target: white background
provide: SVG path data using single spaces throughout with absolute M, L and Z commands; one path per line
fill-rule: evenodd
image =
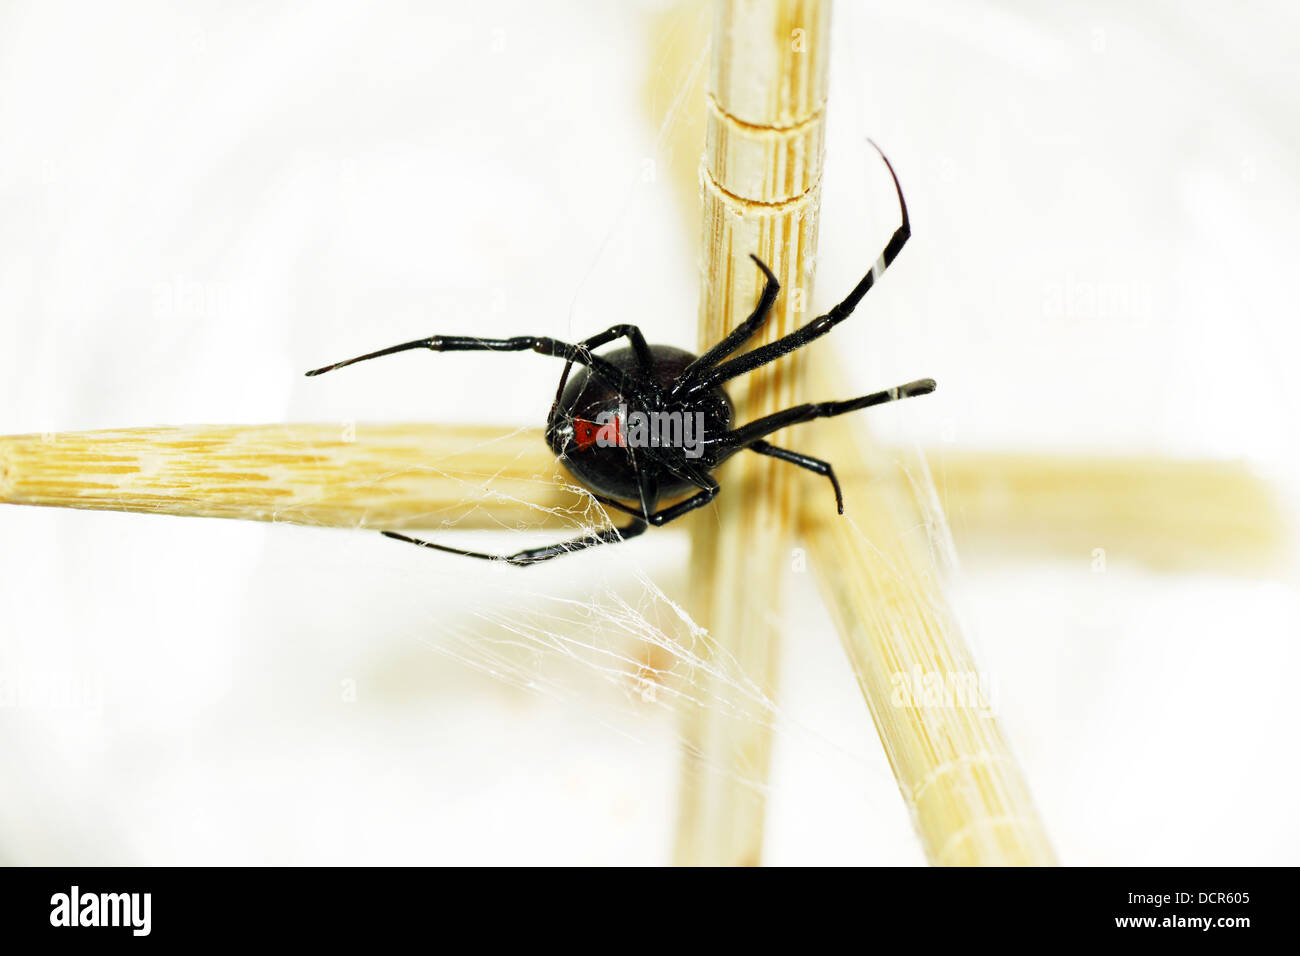
M 639 322 L 666 343 L 693 343 L 697 289 L 694 236 L 668 178 L 641 175 L 657 147 L 645 106 L 654 3 L 9 3 L 0 14 L 0 434 L 162 423 L 435 420 L 541 424 L 557 369 L 536 356 L 404 356 L 311 381 L 304 368 L 431 332 L 584 336 L 618 321 Z M 477 862 L 665 862 L 669 857 L 679 761 L 672 710 L 638 703 L 612 682 L 545 656 L 516 658 L 535 690 L 456 660 L 557 595 L 583 601 L 638 591 L 643 574 L 676 599 L 684 595 L 685 538 L 666 529 L 621 547 L 520 573 L 422 553 L 367 534 L 205 520 L 0 508 L 0 675 L 11 689 L 62 679 L 85 689 L 73 707 L 11 702 L 0 709 L 0 863 Z M 942 384 L 936 396 L 873 414 L 877 434 L 921 444 L 1246 458 L 1294 494 L 1300 126 L 1300 15 L 1288 4 L 951 2 L 838 5 L 817 304 L 828 306 L 864 272 L 893 226 L 887 185 L 863 137 L 885 144 L 907 189 L 916 239 L 835 342 L 862 392 L 929 374 Z M 1293 576 L 1161 576 L 1119 556 L 1098 576 L 1087 553 L 1046 558 L 967 553 L 959 593 L 1003 720 L 1063 861 L 1078 864 L 1297 863 L 1295 708 L 1300 615 Z M 806 577 L 791 593 L 767 843 L 769 862 L 921 863 L 921 855 L 836 637 Z

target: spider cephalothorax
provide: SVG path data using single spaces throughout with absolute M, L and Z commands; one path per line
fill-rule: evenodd
M 776 277 L 759 258 L 751 257 L 767 279 L 758 303 L 748 319 L 699 357 L 673 346 L 649 345 L 637 326 L 617 325 L 574 345 L 545 337 L 523 336 L 507 339 L 435 336 L 404 343 L 308 372 L 309 377 L 368 359 L 419 348 L 437 351 L 533 351 L 567 360 L 546 425 L 546 440 L 565 467 L 600 502 L 632 516 L 630 524 L 559 543 L 502 556 L 459 549 L 384 531 L 387 536 L 435 550 L 528 566 L 563 554 L 640 535 L 648 525 L 662 525 L 711 501 L 720 491 L 712 472 L 731 455 L 747 450 L 777 458 L 826 476 L 833 486 L 839 512 L 844 512 L 840 488 L 830 463 L 769 444 L 765 437 L 785 427 L 934 391 L 935 382 L 928 378 L 850 400 L 802 404 L 733 428 L 733 407 L 722 385 L 729 380 L 779 358 L 821 336 L 847 317 L 910 238 L 910 220 L 896 174 L 882 153 L 896 189 L 903 221 L 872 268 L 839 305 L 786 336 L 737 356 L 733 354 L 763 325 L 780 290 Z M 600 356 L 595 350 L 622 337 L 629 346 Z M 661 509 L 658 502 L 690 494 L 686 498 Z

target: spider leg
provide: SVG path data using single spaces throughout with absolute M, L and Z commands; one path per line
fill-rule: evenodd
M 434 550 L 491 561 L 500 561 L 516 566 L 530 566 L 566 554 L 601 545 L 630 539 L 643 533 L 647 527 L 645 520 L 638 518 L 623 528 L 610 528 L 564 542 L 542 547 L 527 549 L 508 555 L 497 555 L 441 545 L 389 531 L 381 532 L 386 537 Z
M 653 365 L 650 349 L 644 336 L 638 326 L 627 324 L 621 324 L 612 326 L 603 332 L 588 338 L 579 343 L 580 347 L 591 349 L 598 348 L 620 337 L 627 338 L 637 357 L 638 363 L 643 371 L 649 372 Z
M 636 507 L 587 489 L 589 495 L 603 505 L 614 508 L 627 514 L 647 520 L 654 512 L 659 496 L 657 475 L 648 467 L 636 468 L 638 479 L 638 490 L 640 506 Z M 636 449 L 627 449 L 634 454 Z
M 755 334 L 769 317 L 771 308 L 780 291 L 779 282 L 769 268 L 758 256 L 751 254 L 750 257 L 767 278 L 756 307 L 747 319 L 684 369 L 671 393 L 676 394 L 689 389 L 695 377 L 725 359 Z
M 666 458 L 659 461 L 660 466 L 672 473 L 691 482 L 702 490 L 698 493 L 676 504 L 657 511 L 646 510 L 645 520 L 657 527 L 664 525 L 689 512 L 709 504 L 720 491 L 719 483 L 706 471 L 696 466 L 680 465 Z
M 837 512 L 843 515 L 844 509 L 841 488 L 832 466 L 829 462 L 775 446 L 760 439 L 747 446 L 749 450 L 797 465 L 829 479 L 833 487 L 837 504 Z
M 710 503 L 720 490 L 719 484 L 708 473 L 698 469 L 673 469 L 672 470 L 691 481 L 701 488 L 700 492 L 676 504 L 656 511 L 657 495 L 657 479 L 649 479 L 654 490 L 653 495 L 647 496 L 643 489 L 641 510 L 605 497 L 591 493 L 598 501 L 640 518 L 657 527 L 661 526 L 687 513 Z
M 710 372 L 697 378 L 690 388 L 691 393 L 706 391 L 730 379 L 753 370 L 813 341 L 827 333 L 852 313 L 857 305 L 897 256 L 911 235 L 909 216 L 899 181 L 888 159 L 873 142 L 893 179 L 902 217 L 902 223 L 894 233 L 876 262 L 845 299 L 828 312 L 787 335 L 719 365 Z
M 620 337 L 626 337 L 635 353 L 641 370 L 649 375 L 653 365 L 650 349 L 639 327 L 628 324 L 619 324 L 611 327 L 605 331 L 581 341 L 576 346 L 577 352 L 589 355 L 592 349 L 598 348 Z M 569 356 L 562 372 L 548 419 L 548 424 L 553 422 L 574 363 L 578 361 L 577 354 Z
M 510 555 L 495 555 L 436 544 L 393 532 L 381 532 L 387 537 L 431 549 L 485 560 L 502 561 L 517 566 L 528 566 L 572 552 L 629 539 L 642 534 L 647 528 L 646 515 L 652 514 L 657 500 L 657 478 L 649 472 L 640 472 L 639 489 L 642 506 L 637 509 L 601 495 L 592 493 L 596 500 L 632 515 L 635 520 L 623 528 L 614 527 L 553 545 L 523 550 Z
M 599 495 L 592 495 L 598 500 L 631 514 L 635 520 L 623 528 L 610 528 L 564 542 L 542 547 L 527 549 L 508 555 L 497 555 L 442 545 L 390 531 L 381 532 L 385 537 L 438 551 L 490 561 L 501 561 L 516 566 L 529 566 L 566 554 L 605 544 L 631 539 L 645 532 L 649 525 L 661 526 L 690 511 L 709 503 L 719 493 L 719 486 L 712 476 L 698 469 L 686 469 L 691 479 L 703 488 L 700 492 L 677 504 L 661 510 L 654 510 L 657 502 L 657 481 L 652 476 L 641 480 L 642 509 L 639 513 L 631 507 Z
M 705 475 L 703 480 L 707 482 L 706 486 L 698 493 L 676 504 L 649 515 L 647 520 L 654 526 L 659 527 L 674 520 L 691 511 L 707 505 L 716 497 L 720 490 L 719 484 L 710 476 Z
M 730 432 L 726 439 L 727 443 L 737 450 L 753 446 L 760 439 L 783 428 L 816 419 L 836 416 L 857 410 L 907 398 L 928 394 L 935 390 L 936 384 L 933 379 L 922 379 L 883 391 L 847 400 L 803 404 L 779 411 L 749 423 Z
M 625 504 L 618 500 L 604 496 L 588 490 L 587 492 L 591 497 L 604 506 L 613 508 L 627 514 L 644 518 L 646 513 L 645 507 L 637 507 Z
M 531 350 L 543 355 L 565 358 L 570 364 L 576 362 L 589 368 L 592 373 L 613 387 L 632 395 L 641 395 L 641 390 L 632 377 L 600 357 L 592 354 L 584 344 L 571 344 L 548 337 L 520 336 L 507 339 L 494 339 L 460 336 L 431 336 L 382 349 L 309 371 L 305 374 L 311 377 L 364 361 L 416 349 L 426 349 L 437 352 L 470 351 L 518 352 Z

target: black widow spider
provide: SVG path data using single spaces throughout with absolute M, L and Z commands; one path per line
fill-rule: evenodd
M 764 437 L 785 427 L 932 392 L 934 379 L 923 379 L 854 399 L 797 405 L 732 429 L 733 406 L 722 386 L 726 381 L 773 361 L 817 339 L 848 317 L 910 238 L 910 222 L 899 181 L 887 157 L 877 148 L 893 180 L 903 220 L 872 268 L 840 304 L 786 336 L 733 358 L 728 358 L 760 329 L 780 291 L 779 282 L 758 256 L 750 256 L 767 279 L 756 308 L 746 320 L 700 357 L 672 346 L 648 345 L 637 325 L 618 324 L 575 345 L 534 335 L 500 339 L 451 336 L 434 336 L 400 344 L 307 372 L 311 377 L 362 361 L 422 347 L 435 351 L 531 351 L 567 360 L 546 425 L 546 440 L 563 465 L 601 503 L 631 515 L 633 520 L 623 528 L 611 528 L 564 542 L 505 555 L 494 555 L 436 544 L 394 532 L 382 532 L 390 538 L 449 553 L 528 566 L 574 551 L 639 536 L 649 524 L 660 526 L 709 503 L 721 489 L 710 473 L 733 454 L 745 449 L 785 461 L 827 477 L 834 488 L 839 513 L 844 513 L 841 489 L 830 463 L 769 444 Z M 598 357 L 592 351 L 623 336 L 630 346 Z M 658 510 L 660 498 L 674 498 L 694 489 L 692 497 Z M 575 362 L 582 367 L 570 377 Z

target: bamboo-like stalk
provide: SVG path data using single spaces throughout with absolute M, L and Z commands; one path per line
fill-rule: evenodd
M 753 253 L 766 261 L 781 281 L 783 291 L 755 345 L 783 336 L 809 317 L 802 311 L 810 296 L 817 236 L 828 54 L 829 0 L 716 0 L 705 153 L 701 173 L 704 231 L 699 339 L 702 348 L 714 343 L 743 321 L 758 300 L 763 278 L 748 257 Z M 722 470 L 720 481 L 748 491 L 719 496 L 715 509 L 694 524 L 692 613 L 727 655 L 769 697 L 774 693 L 780 634 L 777 626 L 784 569 L 789 566 L 793 514 L 788 471 L 767 458 L 743 455 Z M 764 818 L 764 791 L 770 754 L 770 726 L 764 721 L 734 716 L 716 708 L 689 708 L 683 731 L 687 750 L 680 797 L 675 859 L 678 864 L 725 865 L 760 863 Z M 740 420 L 754 418 L 797 402 L 797 364 L 789 360 L 751 374 L 731 389 Z
M 933 862 L 1052 862 L 1052 852 L 994 719 L 986 711 L 890 708 L 894 676 L 925 664 L 925 673 L 976 674 L 924 551 L 912 554 L 899 516 L 917 513 L 916 501 L 898 481 L 880 488 L 870 479 L 854 481 L 872 514 L 871 531 L 885 536 L 888 555 L 850 521 L 810 522 L 807 527 L 824 590 L 926 850 Z M 787 296 L 766 336 L 785 334 L 798 320 L 789 292 L 811 293 L 811 269 L 791 271 L 791 262 L 813 253 L 824 116 L 825 64 L 792 82 L 786 72 L 791 65 L 780 45 L 794 5 L 719 1 L 715 9 L 714 55 L 704 187 L 706 238 L 701 339 L 708 344 L 743 319 L 736 292 L 739 258 L 764 235 L 763 224 L 781 223 L 780 239 L 794 247 L 781 262 Z M 760 461 L 727 476 L 729 485 L 745 487 L 746 495 L 720 499 L 718 522 L 697 530 L 693 577 L 706 592 L 696 611 L 718 640 L 765 689 L 773 688 L 781 553 L 791 507 L 786 478 Z M 762 796 L 769 745 L 766 726 L 729 723 L 719 715 L 701 711 L 687 729 L 687 744 L 716 770 L 702 774 L 699 761 L 687 763 L 677 847 L 677 862 L 712 863 L 758 862 L 761 845 Z M 796 387 L 791 363 L 752 383 L 743 408 L 752 416 L 794 402 Z M 803 31 L 804 51 L 824 55 L 829 4 L 810 5 L 818 28 Z M 737 598 L 745 593 L 765 595 L 762 614 Z M 852 442 L 851 426 L 841 420 L 831 434 Z M 875 475 L 865 457 L 848 468 Z M 750 303 L 756 290 L 741 284 Z
M 292 425 L 164 427 L 0 437 L 0 502 L 107 510 L 289 522 L 308 525 L 390 529 L 447 527 L 534 527 L 566 515 L 579 520 L 593 500 L 573 487 L 535 429 L 504 430 L 490 426 L 378 425 Z
M 1159 570 L 1214 570 L 1220 572 L 1260 573 L 1275 568 L 1283 557 L 1287 522 L 1273 486 L 1240 461 L 1174 460 L 1134 456 L 1053 455 L 931 449 L 925 457 L 958 543 L 986 545 L 1014 555 L 1038 554 L 1063 556 L 1098 569 L 1110 560 L 1140 562 Z
M 834 459 L 845 475 L 846 516 L 839 516 L 810 497 L 803 516 L 809 556 L 929 861 L 937 865 L 1051 865 L 1056 860 L 1018 766 L 985 697 L 979 673 L 943 591 L 944 556 L 952 550 L 926 465 L 918 454 L 911 462 L 871 444 L 860 422 L 847 418 L 824 421 L 805 435 L 811 454 Z
M 152 428 L 0 438 L 0 502 L 274 521 L 355 528 L 532 527 L 578 520 L 590 513 L 591 499 L 573 487 L 534 431 L 427 425 L 288 425 Z M 833 612 L 929 856 L 938 863 L 1049 862 L 1052 854 L 995 721 L 979 708 L 897 702 L 899 675 L 969 676 L 975 669 L 941 593 L 939 567 L 915 537 L 929 489 L 919 457 L 909 468 L 840 421 L 825 432 L 850 502 L 850 520 L 828 517 L 823 495 L 810 496 L 803 526 Z M 764 340 L 797 326 L 811 290 L 824 114 L 827 0 L 719 0 L 704 182 L 706 241 L 700 339 L 710 344 L 741 320 L 758 294 L 757 276 L 744 257 L 753 250 L 770 262 L 786 286 Z M 1189 558 L 1270 555 L 1280 544 L 1278 512 L 1264 484 L 1236 465 L 944 453 L 930 465 L 957 530 L 1047 543 L 1057 551 L 1087 547 L 1179 566 Z M 744 594 L 777 595 L 792 510 L 789 481 L 808 479 L 760 459 L 732 466 L 723 478 L 767 497 L 727 495 L 697 531 L 694 579 L 704 584 L 698 614 L 750 678 L 770 692 L 775 683 L 774 602 L 758 616 L 738 603 Z M 688 767 L 677 856 L 680 862 L 757 862 L 760 856 L 768 729 L 748 717 L 730 726 L 716 708 L 693 713 L 688 733 L 696 758 Z M 797 382 L 790 359 L 736 391 L 746 418 L 796 401 Z M 855 441 L 864 442 L 857 457 L 843 453 Z
M 161 427 L 0 437 L 0 503 L 270 521 L 347 528 L 573 528 L 596 507 L 555 461 L 539 429 L 419 424 L 354 426 L 313 425 Z M 1094 562 L 1100 557 L 1140 562 L 1159 568 L 1254 572 L 1268 569 L 1282 553 L 1284 522 L 1270 484 L 1240 462 L 1068 456 L 931 449 L 925 455 L 958 543 L 984 543 L 1011 554 L 1044 553 Z M 846 487 L 871 478 L 849 462 L 836 462 Z

